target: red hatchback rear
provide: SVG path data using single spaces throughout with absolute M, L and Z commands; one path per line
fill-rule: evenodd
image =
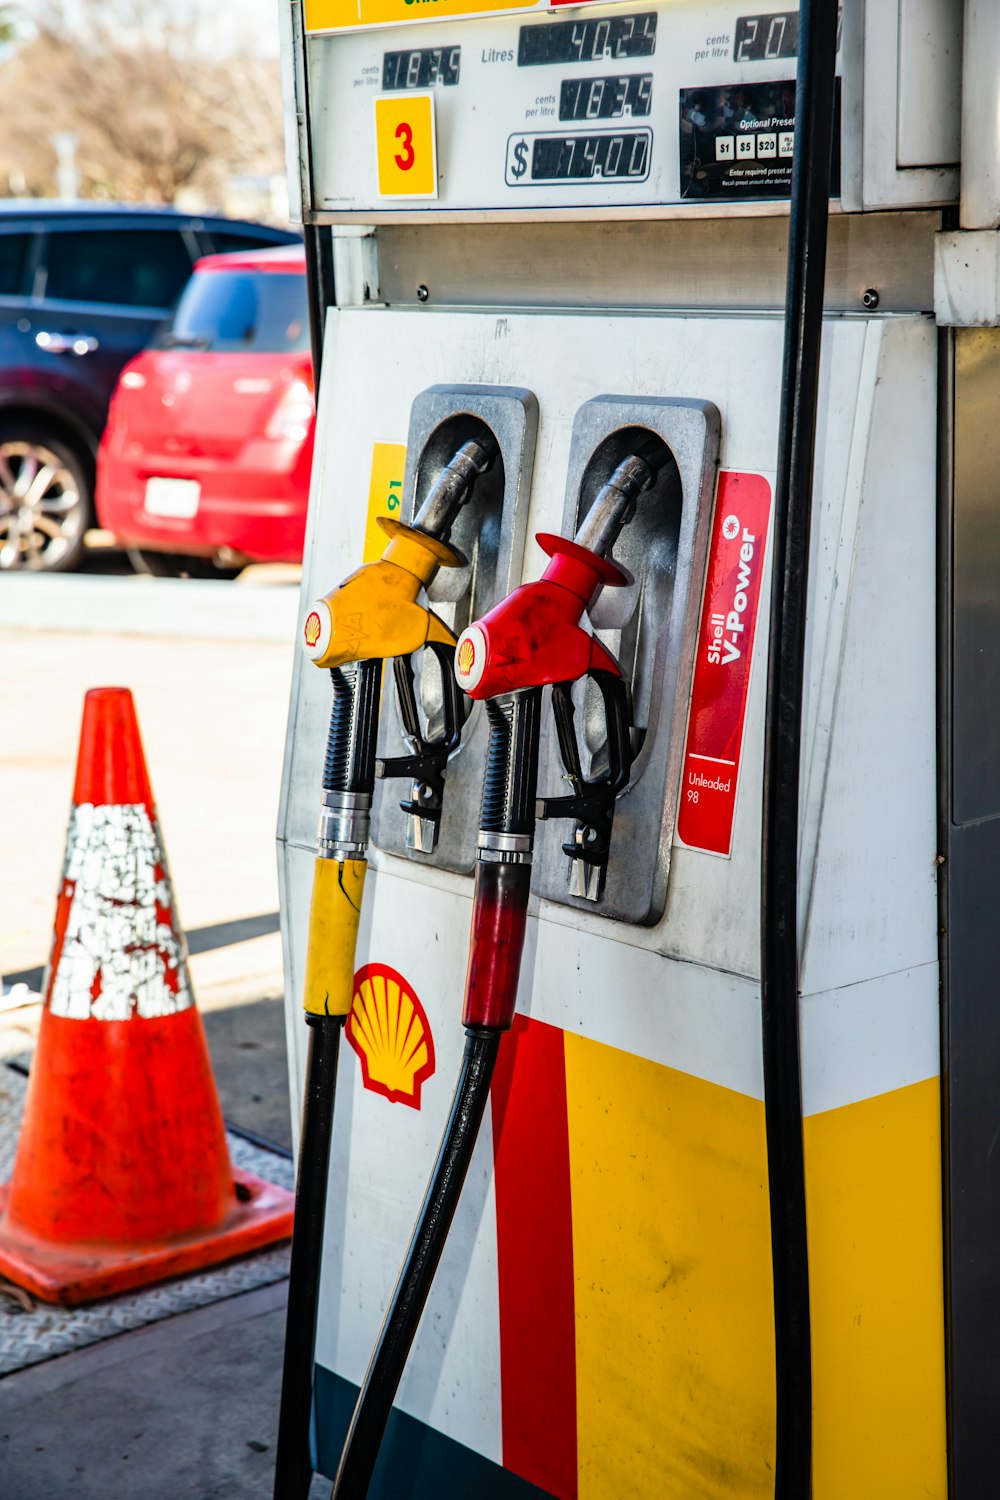
M 198 261 L 167 332 L 123 369 L 99 452 L 96 499 L 99 521 L 152 572 L 231 572 L 247 561 L 301 561 L 315 425 L 304 252 L 295 248 L 210 256 Z

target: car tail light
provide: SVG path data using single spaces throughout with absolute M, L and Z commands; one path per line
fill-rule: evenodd
M 303 442 L 308 435 L 314 414 L 314 396 L 310 385 L 300 378 L 292 381 L 282 395 L 269 419 L 265 432 L 267 438 L 275 440 Z

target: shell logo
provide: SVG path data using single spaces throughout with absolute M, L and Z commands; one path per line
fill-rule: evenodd
M 373 962 L 360 968 L 355 975 L 353 1003 L 346 1027 L 346 1038 L 360 1059 L 365 1088 L 416 1109 L 421 1108 L 421 1086 L 435 1072 L 435 1055 L 430 1025 L 424 1008 L 404 977 L 388 965 Z
M 304 628 L 304 635 L 306 643 L 310 648 L 314 647 L 321 633 L 321 622 L 319 614 L 314 610 L 308 615 Z
M 466 635 L 461 642 L 458 653 L 458 670 L 464 676 L 468 676 L 471 671 L 475 658 L 475 648 L 472 639 Z

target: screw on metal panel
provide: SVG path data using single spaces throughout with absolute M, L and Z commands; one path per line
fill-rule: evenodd
M 873 310 L 878 307 L 880 299 L 878 291 L 872 288 L 868 288 L 863 294 L 862 301 L 866 309 Z
M 429 297 L 429 288 L 424 284 L 419 284 L 416 289 L 416 295 L 419 302 L 426 302 Z

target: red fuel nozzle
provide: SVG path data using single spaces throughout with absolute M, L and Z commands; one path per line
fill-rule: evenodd
M 456 648 L 455 671 L 459 686 L 473 699 L 488 699 L 529 688 L 576 680 L 596 668 L 620 675 L 618 664 L 599 642 L 579 625 L 581 618 L 600 586 L 621 586 L 630 582 L 626 574 L 613 563 L 573 541 L 548 533 L 539 533 L 536 540 L 551 559 L 540 581 L 524 584 L 463 633 Z
M 509 1028 L 513 1018 L 524 937 L 530 881 L 532 837 L 535 823 L 539 717 L 542 687 L 559 684 L 566 693 L 572 682 L 591 673 L 621 678 L 618 665 L 601 643 L 580 626 L 581 618 L 601 585 L 624 585 L 629 579 L 615 564 L 575 542 L 545 532 L 536 538 L 551 560 L 540 580 L 521 586 L 463 633 L 456 650 L 455 671 L 460 686 L 473 698 L 486 700 L 491 729 L 486 764 L 463 1024 L 497 1030 Z

